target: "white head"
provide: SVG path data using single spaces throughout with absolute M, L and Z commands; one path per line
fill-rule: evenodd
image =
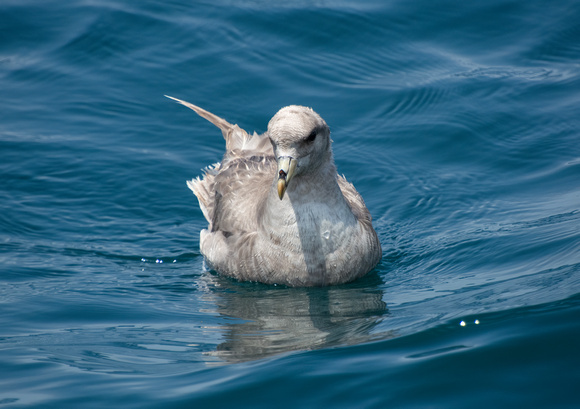
M 320 166 L 332 158 L 330 132 L 328 125 L 317 113 L 310 108 L 292 105 L 281 109 L 270 121 L 268 125 L 268 135 L 273 146 L 275 156 L 278 163 L 278 195 L 282 198 L 291 179 L 299 175 L 317 171 Z

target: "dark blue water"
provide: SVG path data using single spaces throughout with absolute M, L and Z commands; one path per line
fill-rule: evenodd
M 372 408 L 579 407 L 580 374 L 580 4 L 576 1 L 392 1 L 292 2 L 284 6 L 262 1 L 97 1 L 3 0 L 0 7 L 0 408 L 65 408 L 92 407 L 155 408 L 204 407 Z M 205 271 L 197 233 L 207 224 L 184 180 L 200 175 L 200 169 L 220 159 L 225 145 L 218 129 L 164 97 L 164 93 L 189 100 L 250 131 L 263 132 L 272 114 L 289 103 L 313 106 L 331 127 L 337 166 L 364 197 L 383 245 L 383 259 L 372 273 L 355 283 L 329 288 L 297 289 L 236 282 Z

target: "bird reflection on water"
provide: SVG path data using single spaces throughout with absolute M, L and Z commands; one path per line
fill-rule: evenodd
M 353 345 L 371 341 L 377 338 L 384 339 L 390 334 L 374 334 L 373 330 L 388 314 L 387 306 L 383 299 L 383 292 L 380 288 L 381 280 L 378 275 L 372 273 L 362 279 L 350 284 L 332 287 L 294 288 L 280 286 L 276 287 L 253 283 L 239 283 L 231 279 L 211 274 L 206 275 L 208 289 L 216 295 L 217 313 L 233 320 L 224 327 L 224 341 L 217 346 L 216 351 L 208 352 L 210 356 L 218 357 L 227 363 L 234 363 L 255 360 L 282 353 L 299 350 L 310 350 L 338 346 Z M 211 287 L 220 290 L 214 292 Z

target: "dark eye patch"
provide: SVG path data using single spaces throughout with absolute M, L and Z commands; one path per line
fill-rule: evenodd
M 313 142 L 315 139 L 317 135 L 317 131 L 315 128 L 305 139 L 306 142 Z

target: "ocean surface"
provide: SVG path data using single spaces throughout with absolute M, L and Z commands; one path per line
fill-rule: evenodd
M 580 1 L 308 1 L 2 0 L 0 10 L 0 408 L 190 408 L 579 408 L 580 398 Z M 250 131 L 264 132 L 271 116 L 286 104 L 311 105 L 330 125 L 337 167 L 364 197 L 382 244 L 383 259 L 371 273 L 354 283 L 326 288 L 294 288 L 237 282 L 208 271 L 199 250 L 199 231 L 208 225 L 185 182 L 222 157 L 225 143 L 218 129 L 163 95 L 167 94 L 196 104 Z

